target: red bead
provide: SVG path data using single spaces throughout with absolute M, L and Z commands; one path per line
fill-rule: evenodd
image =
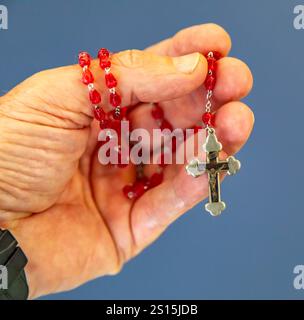
M 205 112 L 202 116 L 202 120 L 205 125 L 208 126 L 206 125 L 210 126 L 214 126 L 214 120 L 215 116 L 211 113 L 209 112 Z
M 98 107 L 99 108 L 94 108 L 94 116 L 96 120 L 100 121 L 105 120 L 106 116 L 106 114 L 102 108 Z
M 111 73 L 105 75 L 106 85 L 109 89 L 117 86 L 117 81 L 113 74 Z
M 153 118 L 157 120 L 163 119 L 164 118 L 164 114 L 163 110 L 159 105 L 155 105 L 152 110 L 151 113 Z
M 216 51 L 213 52 L 213 57 L 217 60 L 221 59 L 222 56 L 221 53 L 220 53 Z
M 160 184 L 163 180 L 163 174 L 162 172 L 160 173 L 155 173 L 150 177 L 149 186 L 151 188 L 155 187 Z
M 216 82 L 216 78 L 212 75 L 208 75 L 205 81 L 205 88 L 208 90 L 213 90 L 215 86 Z
M 135 185 L 128 185 L 123 188 L 123 192 L 126 197 L 132 200 L 138 198 L 144 194 L 145 190 L 145 183 L 142 181 L 137 181 L 133 184 Z
M 141 182 L 144 184 L 144 189 L 146 190 L 148 189 L 150 185 L 150 181 L 146 176 L 143 176 L 137 180 Z
M 163 119 L 161 124 L 160 127 L 161 130 L 168 129 L 172 131 L 173 129 L 172 125 L 165 119 Z
M 135 197 L 137 198 L 143 195 L 145 191 L 145 183 L 142 181 L 136 181 L 134 184 L 133 188 L 134 188 Z
M 111 105 L 114 107 L 120 106 L 121 102 L 121 96 L 117 93 L 110 93 L 109 100 Z
M 121 117 L 120 115 L 121 119 L 123 119 L 127 117 L 127 115 L 128 107 L 121 107 L 120 109 L 120 113 Z
M 98 52 L 98 58 L 101 60 L 105 60 L 109 58 L 109 51 L 105 48 L 101 48 Z
M 114 120 L 109 121 L 109 128 L 110 128 L 116 132 L 119 137 L 121 134 L 121 122 L 118 120 L 112 119 Z
M 109 126 L 109 120 L 107 119 L 102 119 L 104 120 L 100 120 L 99 126 L 100 124 L 100 129 L 103 129 L 101 130 L 108 128 Z
M 86 71 L 85 69 L 82 75 L 82 82 L 86 85 L 87 85 L 94 82 L 94 78 L 91 72 L 89 72 L 91 71 L 87 69 Z
M 212 114 L 211 122 L 211 126 L 215 127 L 215 123 L 216 115 L 214 114 Z
M 123 188 L 123 192 L 125 196 L 129 199 L 133 199 L 135 198 L 135 194 L 134 189 L 132 185 L 127 185 Z
M 215 58 L 213 57 L 209 57 L 207 58 L 208 66 L 208 70 L 210 70 L 214 73 L 216 71 L 217 67 L 217 63 Z
M 100 66 L 103 70 L 107 68 L 110 68 L 111 66 L 111 61 L 109 60 L 100 60 Z
M 210 125 L 211 123 L 212 114 L 209 112 L 205 112 L 202 116 L 202 120 L 205 125 Z
M 115 116 L 114 118 L 114 113 L 115 109 L 112 110 L 107 113 L 107 118 L 110 122 L 115 121 L 116 121 Z
M 78 56 L 78 62 L 81 67 L 88 66 L 90 65 L 91 61 L 91 55 L 90 57 L 89 53 L 85 52 L 80 52 Z
M 95 89 L 94 89 L 89 92 L 89 96 L 90 100 L 94 105 L 100 103 L 101 101 L 101 96 L 97 90 Z

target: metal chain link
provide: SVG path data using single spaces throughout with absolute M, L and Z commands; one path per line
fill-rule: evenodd
M 211 99 L 213 95 L 213 91 L 212 90 L 208 90 L 206 96 L 205 112 L 211 113 L 209 112 L 211 112 L 212 104 Z M 209 52 L 207 56 L 207 57 L 212 58 L 214 57 L 213 52 Z M 207 125 L 206 128 L 206 130 L 208 130 L 210 129 L 209 125 Z M 210 76 L 211 74 L 212 76 L 212 72 L 210 69 L 209 72 L 208 70 Z

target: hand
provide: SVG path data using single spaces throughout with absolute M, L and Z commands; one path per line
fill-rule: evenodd
M 207 179 L 205 175 L 197 179 L 188 176 L 183 166 L 173 165 L 166 167 L 164 183 L 147 192 L 135 202 L 126 199 L 121 191 L 124 185 L 134 180 L 134 167 L 130 165 L 124 169 L 100 165 L 97 158 L 97 145 L 98 123 L 92 121 L 92 115 L 88 100 L 87 88 L 80 82 L 81 69 L 76 65 L 41 72 L 31 77 L 0 98 L 0 228 L 9 228 L 19 242 L 29 260 L 26 270 L 31 298 L 46 294 L 70 289 L 98 276 L 118 273 L 125 262 L 140 252 L 153 241 L 177 218 L 207 196 Z M 121 52 L 113 55 L 112 60 L 113 72 L 117 78 L 124 105 L 136 105 L 130 116 L 135 126 L 151 129 L 157 126 L 150 115 L 150 102 L 160 102 L 166 116 L 175 127 L 192 127 L 202 115 L 203 85 L 207 70 L 207 64 L 203 55 L 210 51 L 218 51 L 225 57 L 230 49 L 230 38 L 222 28 L 211 23 L 182 30 L 173 37 L 153 46 L 142 52 L 134 50 Z M 217 85 L 214 94 L 217 111 L 216 126 L 218 138 L 222 142 L 225 153 L 229 155 L 238 151 L 248 139 L 254 123 L 253 113 L 246 105 L 238 101 L 250 92 L 252 85 L 252 76 L 247 66 L 235 58 L 224 58 L 219 61 Z M 92 67 L 98 90 L 106 93 L 98 63 L 94 61 Z

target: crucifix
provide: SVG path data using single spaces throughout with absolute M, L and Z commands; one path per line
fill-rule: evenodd
M 206 162 L 201 162 L 197 159 L 193 159 L 186 167 L 187 173 L 192 176 L 196 178 L 204 173 L 208 173 L 209 187 L 209 202 L 205 206 L 205 208 L 211 215 L 216 216 L 220 215 L 222 211 L 226 208 L 225 202 L 221 201 L 220 188 L 220 172 L 226 172 L 230 175 L 234 175 L 236 173 L 240 170 L 241 164 L 239 160 L 232 156 L 228 157 L 225 161 L 221 161 L 218 159 L 219 153 L 222 149 L 222 145 L 217 139 L 214 128 L 208 128 L 207 131 L 208 133 L 205 144 L 203 146 L 204 150 L 206 153 Z

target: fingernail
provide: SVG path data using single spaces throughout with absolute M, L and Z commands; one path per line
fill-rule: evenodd
M 188 74 L 192 73 L 196 68 L 199 63 L 200 59 L 200 54 L 198 53 L 194 53 L 190 54 L 173 58 L 173 62 L 177 70 L 180 72 Z

